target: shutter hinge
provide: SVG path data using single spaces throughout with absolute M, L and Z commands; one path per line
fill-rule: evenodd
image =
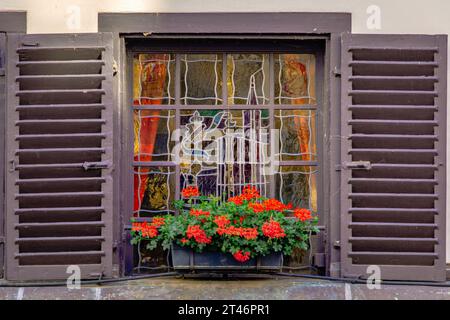
M 23 41 L 22 46 L 27 47 L 38 47 L 40 45 L 39 42 L 24 42 Z
M 340 77 L 341 75 L 341 70 L 339 69 L 335 66 L 333 70 L 332 71 L 333 75 L 336 77 Z
M 108 161 L 104 161 L 106 162 L 84 162 L 82 166 L 86 172 L 88 170 L 102 169 L 106 169 L 110 167 L 110 162 Z
M 339 240 L 335 240 L 333 243 L 333 247 L 337 249 L 341 247 L 341 244 Z
M 343 168 L 347 169 L 351 169 L 358 170 L 356 169 L 370 170 L 371 168 L 371 163 L 368 161 L 354 161 L 350 162 L 346 162 L 343 164 Z
M 116 76 L 118 74 L 119 68 L 117 63 L 114 59 L 113 61 L 112 68 L 113 72 L 113 76 Z
M 9 161 L 10 165 L 10 167 L 9 172 L 14 172 L 16 169 L 16 161 L 13 159 Z
M 338 165 L 335 165 L 335 171 L 341 171 L 342 167 L 340 164 L 336 164 Z
M 0 68 L 0 77 L 4 77 L 5 75 L 5 69 L 4 68 Z
M 5 244 L 6 239 L 4 238 L 6 237 L 0 237 L 0 244 Z

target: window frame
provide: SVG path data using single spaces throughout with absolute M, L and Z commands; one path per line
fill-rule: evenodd
M 124 207 L 126 195 L 121 193 L 120 186 L 128 185 L 132 193 L 134 181 L 128 177 L 132 169 L 123 158 L 124 154 L 128 155 L 127 148 L 133 145 L 133 141 L 126 141 L 123 137 L 129 136 L 128 128 L 122 125 L 131 121 L 124 112 L 124 107 L 129 106 L 130 97 L 125 94 L 132 91 L 131 83 L 126 80 L 129 74 L 126 47 L 128 40 L 137 38 L 156 39 L 180 39 L 185 38 L 220 39 L 280 39 L 303 40 L 321 40 L 325 42 L 324 59 L 324 73 L 323 104 L 328 106 L 323 118 L 328 124 L 321 143 L 329 149 L 322 155 L 324 176 L 322 190 L 327 196 L 323 201 L 323 229 L 313 241 L 315 249 L 314 259 L 317 266 L 324 267 L 326 274 L 340 277 L 340 252 L 339 248 L 340 230 L 340 202 L 339 193 L 330 193 L 330 190 L 338 190 L 340 183 L 340 142 L 338 137 L 340 132 L 340 33 L 351 31 L 351 13 L 295 13 L 100 13 L 98 22 L 99 32 L 109 31 L 114 33 L 114 56 L 119 74 L 114 85 L 117 89 L 115 97 L 120 108 L 115 112 L 115 126 L 121 134 L 116 137 L 115 162 L 120 182 L 115 183 L 116 203 L 120 214 L 114 217 L 115 221 L 114 234 L 116 252 L 114 262 L 118 264 L 122 274 L 132 274 L 133 252 L 130 242 L 130 212 Z M 278 23 L 267 23 L 267 21 L 275 21 Z

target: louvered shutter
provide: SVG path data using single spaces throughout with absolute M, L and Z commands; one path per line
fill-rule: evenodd
M 61 34 L 57 35 L 8 35 L 7 70 L 7 108 L 6 153 L 7 166 L 6 193 L 6 257 L 6 279 L 11 280 L 22 280 L 63 279 L 68 277 L 67 265 L 80 265 L 82 278 L 110 277 L 112 272 L 112 147 L 113 122 L 112 97 L 112 34 Z
M 4 149 L 4 123 L 6 98 L 5 95 L 5 88 L 6 84 L 5 81 L 5 67 L 4 63 L 5 59 L 6 39 L 4 33 L 0 33 L 0 150 L 3 151 Z M 1 159 L 0 162 L 0 278 L 3 278 L 4 274 L 4 216 L 4 159 Z
M 344 34 L 342 40 L 342 79 L 341 106 L 342 118 L 341 133 L 342 137 L 341 150 L 342 169 L 341 178 L 341 248 L 342 274 L 346 277 L 367 277 L 367 266 L 380 265 L 382 279 L 445 281 L 445 258 L 446 136 L 446 76 L 447 36 Z

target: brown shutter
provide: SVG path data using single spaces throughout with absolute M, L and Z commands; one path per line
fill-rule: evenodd
M 7 70 L 8 91 L 7 96 L 6 162 L 6 279 L 11 280 L 63 279 L 68 277 L 67 265 L 80 265 L 83 278 L 110 277 L 112 272 L 112 136 L 113 132 L 112 89 L 112 34 L 61 34 L 57 35 L 8 35 Z
M 344 34 L 342 40 L 342 94 L 341 157 L 342 161 L 341 190 L 341 249 L 342 275 L 346 277 L 367 277 L 367 266 L 380 265 L 382 279 L 445 281 L 446 149 L 446 76 L 447 36 L 401 35 L 380 35 Z
M 5 59 L 6 39 L 4 33 L 0 33 L 0 149 L 3 153 L 4 148 L 4 144 L 5 106 L 6 102 L 5 91 L 6 82 L 5 84 L 5 67 L 4 63 Z M 4 209 L 4 159 L 1 159 L 0 162 L 0 278 L 3 278 L 4 274 Z

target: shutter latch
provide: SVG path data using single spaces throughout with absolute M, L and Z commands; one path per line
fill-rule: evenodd
M 110 164 L 111 163 L 107 161 L 105 162 L 84 162 L 82 166 L 83 166 L 84 170 L 89 171 L 87 170 L 105 169 L 109 168 Z
M 346 169 L 356 170 L 360 169 L 365 170 L 370 170 L 371 168 L 371 163 L 368 161 L 354 161 L 350 162 L 346 162 L 342 165 Z

